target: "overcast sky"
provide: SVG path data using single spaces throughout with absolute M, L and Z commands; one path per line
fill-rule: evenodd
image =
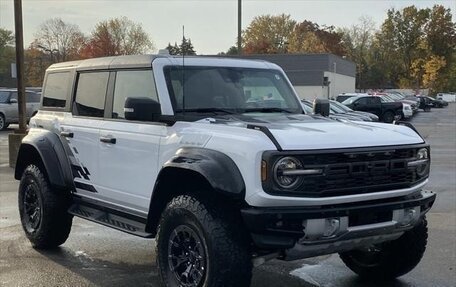
M 168 42 L 174 43 L 182 38 L 182 25 L 185 25 L 186 38 L 190 38 L 198 54 L 214 54 L 226 50 L 236 43 L 237 31 L 237 0 L 203 0 L 197 1 L 189 0 L 183 1 L 169 0 L 163 1 L 147 0 L 46 0 L 23 0 L 23 11 L 25 46 L 29 45 L 40 23 L 49 18 L 58 17 L 69 23 L 77 24 L 85 34 L 89 34 L 97 22 L 114 17 L 126 16 L 132 20 L 141 23 L 150 36 L 157 48 L 164 48 Z M 242 25 L 244 29 L 255 16 L 266 14 L 276 15 L 282 13 L 289 14 L 297 21 L 309 20 L 322 25 L 333 25 L 339 27 L 347 27 L 357 23 L 359 17 L 364 15 L 372 17 L 378 27 L 384 19 L 389 8 L 399 9 L 411 5 L 415 5 L 421 8 L 430 7 L 436 4 L 441 4 L 452 9 L 453 21 L 456 21 L 456 0 L 432 1 L 417 0 L 413 1 L 404 0 L 388 1 L 377 0 L 337 1 L 322 0 L 318 1 L 305 1 L 243 0 L 243 8 Z M 0 0 L 0 27 L 14 31 L 13 0 Z

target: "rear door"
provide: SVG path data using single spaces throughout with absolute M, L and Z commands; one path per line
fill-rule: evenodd
M 166 136 L 166 127 L 163 123 L 131 121 L 125 119 L 124 110 L 124 104 L 127 97 L 146 97 L 159 101 L 155 85 L 154 78 L 151 68 L 141 70 L 121 70 L 114 72 L 115 83 L 113 83 L 107 107 L 107 118 L 100 127 L 100 137 L 103 141 L 98 142 L 99 147 L 100 193 L 107 196 L 105 200 L 115 205 L 120 205 L 132 211 L 136 211 L 142 214 L 147 214 L 152 193 L 158 171 L 158 159 L 160 139 Z
M 72 115 L 65 118 L 61 124 L 61 136 L 65 138 L 68 144 L 70 152 L 69 156 L 73 173 L 76 191 L 79 196 L 98 200 L 102 200 L 106 196 L 99 187 L 100 179 L 100 175 L 98 158 L 99 152 L 99 126 L 104 116 L 106 95 L 107 91 L 109 76 L 109 72 L 104 71 L 78 72 L 76 83 L 76 89 L 72 103 Z

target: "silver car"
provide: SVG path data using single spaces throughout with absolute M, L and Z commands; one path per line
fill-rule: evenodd
M 6 129 L 10 124 L 14 123 L 18 123 L 19 119 L 18 114 L 18 110 L 17 89 L 0 89 L 0 130 Z M 36 114 L 39 108 L 41 95 L 37 93 L 30 91 L 26 91 L 26 101 L 27 121 Z

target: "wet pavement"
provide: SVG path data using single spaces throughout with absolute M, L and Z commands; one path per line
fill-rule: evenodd
M 62 247 L 52 251 L 38 251 L 33 249 L 23 233 L 20 225 L 17 208 L 17 192 L 18 182 L 14 180 L 12 170 L 8 166 L 7 134 L 10 130 L 0 132 L 0 286 L 160 286 L 155 263 L 154 241 L 142 239 L 77 218 L 74 219 L 72 231 L 68 240 Z M 252 283 L 252 287 L 293 286 L 355 286 L 394 286 L 399 287 L 424 286 L 456 286 L 456 104 L 452 104 L 446 109 L 433 109 L 430 113 L 421 112 L 411 121 L 431 145 L 432 169 L 428 189 L 434 190 L 438 195 L 436 203 L 428 216 L 430 233 L 427 250 L 421 263 L 410 273 L 389 284 L 371 283 L 363 282 L 343 265 L 337 255 L 330 255 L 292 262 L 273 260 L 255 269 Z

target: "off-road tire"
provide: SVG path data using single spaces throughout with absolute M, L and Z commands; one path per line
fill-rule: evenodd
M 378 255 L 377 260 L 368 264 L 362 262 L 361 251 L 357 250 L 341 253 L 340 257 L 346 266 L 363 278 L 368 280 L 385 281 L 394 279 L 407 273 L 414 269 L 423 257 L 426 247 L 428 235 L 427 222 L 425 218 L 420 223 L 412 229 L 406 232 L 399 238 L 393 241 L 383 243 L 378 245 L 381 251 Z
M 392 123 L 394 120 L 394 113 L 391 111 L 386 111 L 382 116 L 382 118 L 383 122 L 388 123 Z
M 27 237 L 30 241 L 33 247 L 39 249 L 49 249 L 54 248 L 64 243 L 67 239 L 71 229 L 73 216 L 67 212 L 70 202 L 70 194 L 62 191 L 52 191 L 46 176 L 39 166 L 31 164 L 24 171 L 21 178 L 18 197 L 20 217 L 23 229 Z M 27 207 L 31 206 L 30 201 L 26 204 L 24 200 L 33 196 L 35 193 L 36 205 L 40 208 L 37 212 L 39 215 L 39 221 L 33 229 L 30 221 L 30 217 L 27 213 Z
M 162 214 L 160 221 L 156 239 L 156 245 L 157 263 L 163 284 L 167 287 L 175 287 L 182 286 L 172 270 L 168 258 L 172 257 L 170 253 L 170 239 L 177 228 L 191 228 L 200 238 L 205 251 L 204 273 L 197 286 L 208 287 L 241 287 L 250 285 L 252 270 L 251 256 L 248 233 L 242 227 L 240 216 L 227 207 L 227 204 L 215 199 L 204 197 L 199 198 L 187 195 L 181 195 L 171 200 Z
M 4 115 L 0 113 L 0 131 L 2 130 L 6 130 L 9 125 L 6 122 L 5 117 Z

